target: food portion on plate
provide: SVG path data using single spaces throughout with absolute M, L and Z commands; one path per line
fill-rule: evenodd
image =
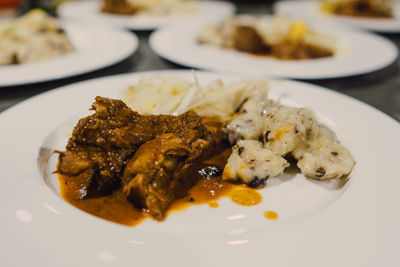
M 41 61 L 49 59 L 66 54 L 74 50 L 74 48 L 66 33 L 58 20 L 48 15 L 43 10 L 35 9 L 25 15 L 10 21 L 0 23 L 0 65 L 17 64 L 29 63 Z
M 289 166 L 285 158 L 289 154 L 297 160 L 297 166 L 304 175 L 312 179 L 324 180 L 343 177 L 350 173 L 354 165 L 353 158 L 347 149 L 338 142 L 333 132 L 325 126 L 319 124 L 314 113 L 310 109 L 285 107 L 271 101 L 260 100 L 257 96 L 249 96 L 235 118 L 226 126 L 228 139 L 231 144 L 236 144 L 233 148 L 233 152 L 224 170 L 223 179 L 243 182 L 250 185 L 263 185 L 268 178 L 282 174 L 285 168 Z
M 265 55 L 274 57 L 278 59 L 285 59 L 290 60 L 332 57 L 335 53 L 335 39 L 328 35 L 315 32 L 305 23 L 288 19 L 278 16 L 273 18 L 260 16 L 235 16 L 227 19 L 216 25 L 211 25 L 204 28 L 197 38 L 197 42 L 201 44 L 209 44 L 221 47 L 249 53 L 257 55 Z
M 171 23 L 175 23 L 179 21 L 206 18 L 206 19 L 223 18 L 232 15 L 235 11 L 235 5 L 228 1 L 184 0 L 88 0 L 82 0 L 80 1 L 67 1 L 61 4 L 57 10 L 58 14 L 61 18 L 77 20 L 96 25 L 102 25 L 133 30 L 153 30 Z
M 199 8 L 198 1 L 194 0 L 103 0 L 102 12 L 115 14 L 126 15 L 146 14 L 149 15 L 168 15 L 190 13 L 195 12 Z
M 125 102 L 98 96 L 92 106 L 93 114 L 80 120 L 75 127 L 64 152 L 60 152 L 57 167 L 62 195 L 69 203 L 96 216 L 127 225 L 135 225 L 148 215 L 159 221 L 164 220 L 171 206 L 179 202 L 199 204 L 207 200 L 215 200 L 230 189 L 238 187 L 245 193 L 236 193 L 234 202 L 244 205 L 255 205 L 261 201 L 261 197 L 253 188 L 264 188 L 268 180 L 283 173 L 290 164 L 297 165 L 301 173 L 310 178 L 319 180 L 336 179 L 349 176 L 355 163 L 349 151 L 339 143 L 331 130 L 319 123 L 314 113 L 306 108 L 286 107 L 268 97 L 269 86 L 266 81 L 250 79 L 225 85 L 220 79 L 203 88 L 197 82 L 191 83 L 176 77 L 162 76 L 145 77 L 125 92 Z M 158 102 L 152 103 L 156 91 Z M 135 111 L 136 104 L 143 114 Z M 164 103 L 175 103 L 164 108 Z
M 96 96 L 96 100 L 92 107 L 96 113 L 81 120 L 75 128 L 66 148 L 66 152 L 61 153 L 59 158 L 58 173 L 70 176 L 81 175 L 85 177 L 85 192 L 78 197 L 90 197 L 94 194 L 105 194 L 119 188 L 132 203 L 139 208 L 147 210 L 152 217 L 159 220 L 163 219 L 166 211 L 176 196 L 176 192 L 183 190 L 182 188 L 191 185 L 191 177 L 186 174 L 200 160 L 211 155 L 222 140 L 222 128 L 218 123 L 204 119 L 192 112 L 188 112 L 178 116 L 166 115 L 144 115 L 134 112 L 121 101 Z
M 377 18 L 393 18 L 393 11 L 391 6 L 388 1 L 384 0 L 322 0 L 322 11 L 333 14 L 338 15 L 349 16 L 354 17 Z

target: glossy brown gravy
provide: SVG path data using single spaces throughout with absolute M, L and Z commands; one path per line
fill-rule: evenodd
M 146 213 L 135 208 L 127 199 L 120 189 L 115 191 L 110 195 L 101 197 L 80 199 L 82 194 L 80 191 L 85 183 L 81 180 L 84 178 L 80 176 L 72 177 L 65 176 L 59 174 L 58 177 L 60 185 L 61 196 L 70 204 L 88 213 L 101 218 L 128 226 L 134 226 L 150 216 Z M 175 201 L 168 210 L 167 215 L 179 210 L 183 210 L 193 205 L 207 204 L 212 208 L 218 208 L 217 200 L 223 197 L 230 197 L 232 201 L 240 205 L 248 206 L 255 205 L 261 202 L 262 198 L 260 194 L 255 190 L 242 185 L 237 185 L 222 181 L 220 176 L 209 178 L 202 177 L 189 191 L 187 195 Z M 209 159 L 202 162 L 201 166 L 216 166 L 222 170 L 231 152 L 230 147 L 226 149 Z M 196 175 L 203 176 L 198 170 Z
M 295 60 L 314 59 L 330 57 L 334 56 L 334 52 L 329 49 L 312 45 L 294 45 L 282 43 L 282 44 L 275 45 L 273 49 L 269 51 L 256 52 L 246 51 L 241 51 L 249 55 L 266 58 L 264 57 L 272 58 L 280 60 L 289 60 L 287 61 Z

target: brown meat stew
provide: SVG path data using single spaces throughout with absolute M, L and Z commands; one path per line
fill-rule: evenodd
M 291 60 L 306 59 L 321 58 L 333 56 L 333 51 L 326 48 L 304 43 L 296 43 L 286 42 L 274 45 L 269 45 L 264 42 L 261 36 L 256 29 L 250 26 L 244 26 L 238 25 L 236 28 L 233 43 L 236 50 L 260 56 L 271 56 L 283 60 Z
M 128 0 L 103 0 L 102 11 L 102 12 L 123 15 L 129 15 L 136 14 L 141 9 L 136 8 L 130 4 Z
M 97 97 L 92 107 L 95 113 L 80 120 L 75 127 L 66 147 L 66 151 L 60 152 L 57 168 L 63 198 L 73 205 L 87 212 L 105 219 L 127 225 L 134 225 L 149 216 L 156 220 L 163 220 L 173 204 L 173 209 L 179 209 L 190 204 L 198 204 L 216 200 L 231 189 L 233 185 L 221 181 L 222 171 L 231 152 L 231 148 L 224 142 L 221 123 L 201 117 L 191 111 L 178 116 L 162 115 L 141 115 L 127 107 L 122 101 Z
M 101 218 L 128 226 L 135 226 L 147 218 L 150 217 L 148 211 L 136 208 L 126 196 L 121 187 L 111 193 L 93 197 L 82 197 L 82 193 L 85 189 L 86 179 L 84 175 L 68 176 L 58 174 L 62 197 L 68 202 L 74 206 L 84 211 Z M 216 200 L 223 196 L 228 196 L 232 190 L 240 186 L 221 181 L 220 174 L 232 149 L 222 146 L 216 149 L 217 154 L 193 167 L 188 175 L 190 175 L 189 179 L 198 181 L 195 185 L 186 191 L 184 190 L 177 192 L 177 196 L 165 213 L 165 217 L 172 212 L 182 210 L 194 205 L 205 204 L 209 203 L 214 204 Z
M 392 18 L 393 16 L 392 10 L 389 5 L 373 0 L 354 0 L 352 1 L 348 1 L 339 3 L 333 10 L 333 13 L 339 15 L 358 17 L 373 18 Z

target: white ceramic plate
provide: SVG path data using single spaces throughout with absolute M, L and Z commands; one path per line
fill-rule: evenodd
M 35 63 L 15 65 L 6 65 L 0 66 L 0 86 L 13 86 L 59 79 L 73 76 L 93 71 L 112 65 L 121 61 L 135 52 L 138 46 L 138 38 L 132 33 L 120 31 L 113 31 L 97 29 L 96 28 L 72 24 L 62 24 L 75 48 L 75 50 L 70 53 L 51 59 Z
M 283 77 L 303 79 L 314 79 L 333 78 L 349 76 L 372 72 L 389 65 L 397 59 L 398 51 L 396 47 L 391 41 L 379 36 L 363 32 L 350 31 L 329 27 L 312 26 L 315 31 L 329 34 L 334 37 L 337 43 L 336 55 L 327 58 L 303 60 L 281 60 L 270 57 L 257 56 L 233 50 L 205 44 L 197 44 L 196 39 L 200 31 L 209 22 L 194 22 L 196 23 L 177 24 L 162 28 L 152 34 L 149 41 L 152 48 L 158 55 L 172 62 L 182 65 L 201 69 L 257 75 Z
M 101 13 L 101 0 L 85 0 L 83 1 L 71 1 L 61 4 L 57 11 L 59 16 L 66 19 L 86 21 L 85 22 L 103 26 L 125 28 L 133 30 L 152 30 L 168 23 L 177 22 L 177 21 L 183 23 L 184 20 L 190 19 L 203 18 L 224 17 L 232 15 L 235 11 L 235 7 L 232 3 L 220 1 L 199 1 L 199 10 L 193 13 L 176 15 L 153 16 L 145 15 L 120 15 Z
M 340 24 L 344 26 L 350 26 L 373 31 L 385 33 L 395 33 L 400 32 L 400 3 L 393 1 L 393 8 L 394 18 L 383 19 L 365 18 L 360 18 L 328 14 L 321 11 L 320 1 L 314 0 L 290 0 L 288 1 L 280 1 L 275 4 L 274 9 L 275 13 L 291 16 L 308 18 L 312 18 L 322 22 Z
M 398 248 L 400 244 L 400 212 L 398 208 L 400 183 L 398 166 L 398 153 L 400 146 L 400 125 L 383 113 L 365 104 L 330 90 L 301 82 L 278 80 L 271 81 L 271 97 L 280 97 L 283 104 L 294 106 L 305 106 L 313 109 L 321 121 L 333 129 L 344 145 L 348 147 L 357 162 L 349 181 L 341 190 L 329 189 L 328 184 L 309 180 L 300 175 L 288 175 L 276 180 L 270 179 L 267 187 L 259 191 L 263 196 L 263 203 L 252 207 L 241 207 L 226 199 L 219 200 L 220 207 L 211 210 L 207 205 L 194 206 L 183 212 L 171 214 L 166 221 L 158 223 L 148 219 L 135 227 L 128 227 L 103 220 L 80 211 L 63 200 L 58 193 L 58 186 L 51 171 L 55 169 L 56 156 L 46 160 L 50 150 L 64 148 L 72 127 L 80 117 L 89 114 L 87 110 L 97 95 L 119 98 L 123 89 L 134 83 L 144 74 L 149 75 L 154 73 L 138 73 L 103 78 L 74 84 L 36 96 L 0 114 L 0 168 L 2 172 L 0 184 L 1 228 L 0 266 L 13 266 L 67 267 L 74 266 L 196 266 L 275 266 L 327 267 L 348 266 L 399 266 Z M 220 78 L 226 83 L 239 80 L 241 76 L 197 72 L 200 84 L 206 84 Z M 177 76 L 193 81 L 192 73 L 188 71 L 157 72 Z M 274 221 L 265 219 L 262 213 L 267 210 L 279 212 L 280 218 Z

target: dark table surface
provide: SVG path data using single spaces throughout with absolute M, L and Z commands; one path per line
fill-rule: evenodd
M 148 45 L 149 32 L 137 32 L 140 42 L 139 48 L 136 53 L 125 60 L 115 65 L 95 72 L 61 80 L 37 84 L 0 88 L 0 112 L 30 97 L 46 91 L 55 89 L 61 86 L 89 79 L 116 74 L 125 73 L 131 73 L 140 71 L 185 68 L 164 60 L 155 54 Z M 353 97 L 371 105 L 392 117 L 400 122 L 400 83 L 399 68 L 400 60 L 398 59 L 393 64 L 381 70 L 371 73 L 353 77 L 334 79 L 307 81 L 316 84 L 321 85 Z M 263 14 L 270 13 L 270 6 L 263 3 L 255 2 L 238 1 L 238 13 L 256 13 Z M 400 35 L 385 35 L 399 47 L 400 45 Z

